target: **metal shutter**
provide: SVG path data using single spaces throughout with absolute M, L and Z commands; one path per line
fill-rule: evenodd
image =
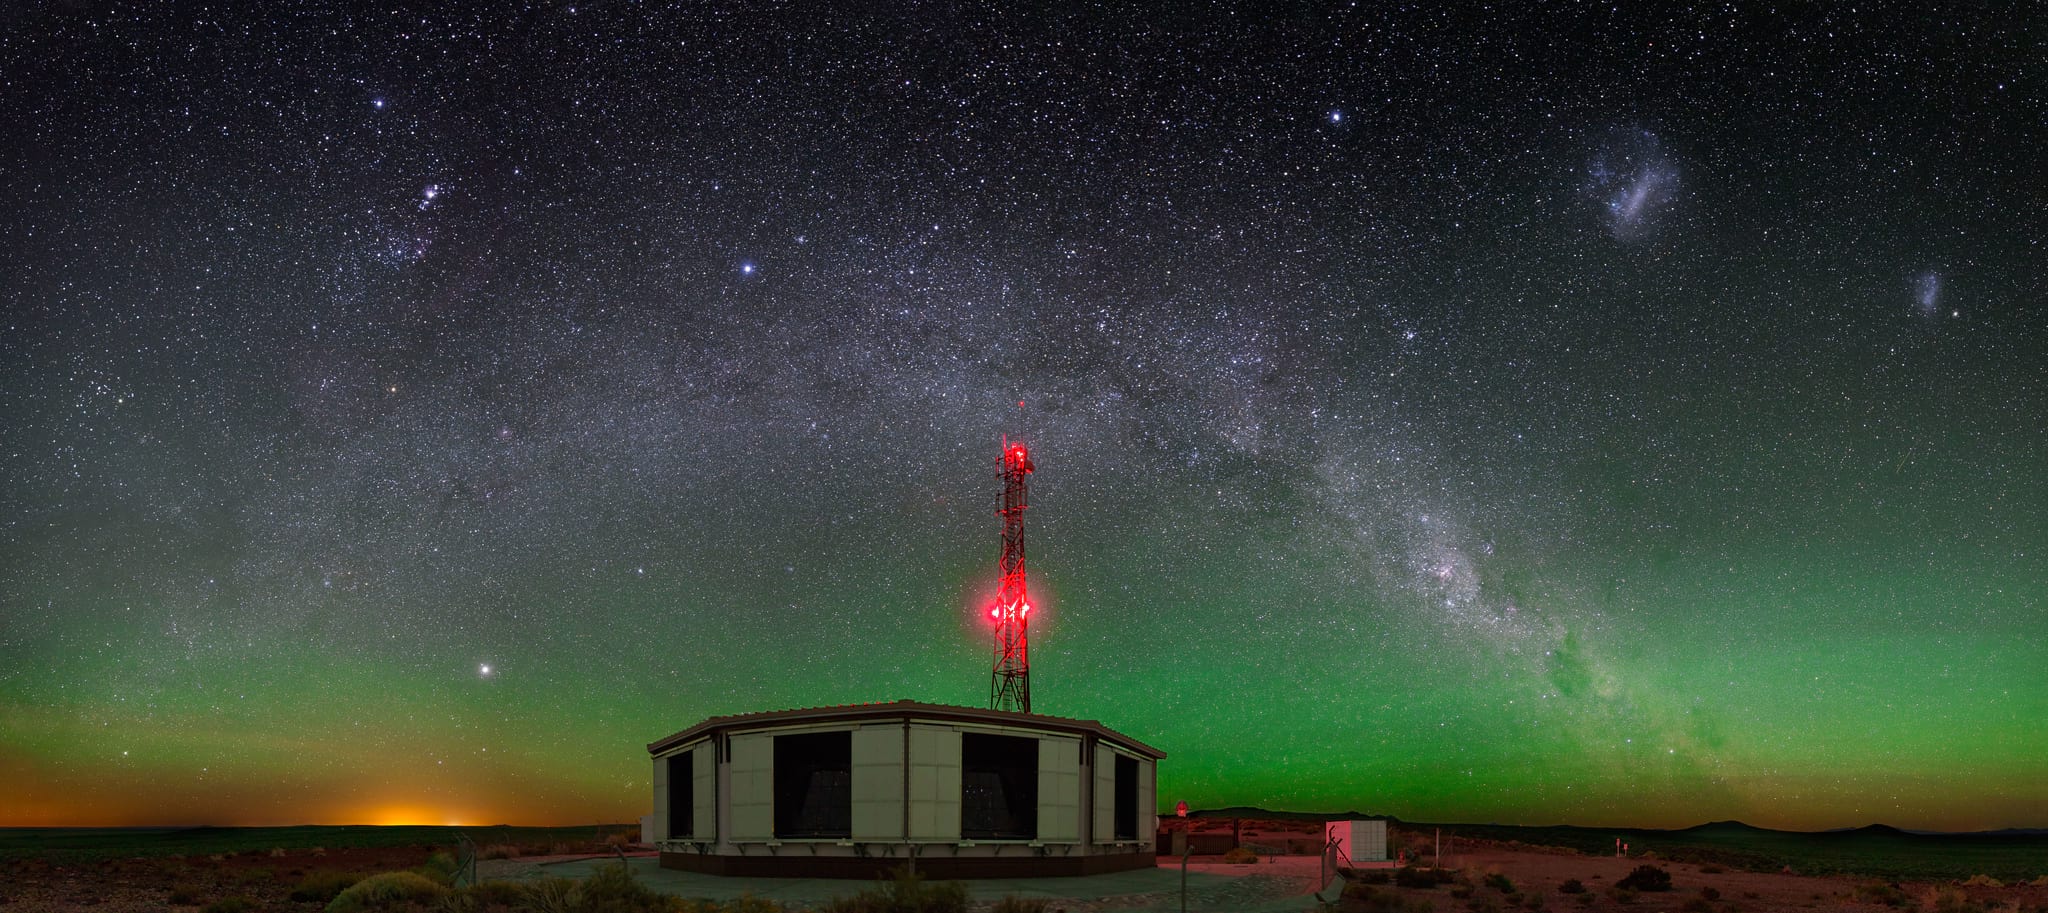
M 773 759 L 773 736 L 765 734 L 734 735 L 730 738 L 731 810 L 731 839 L 738 841 L 767 841 L 773 839 L 774 829 L 773 800 L 774 782 Z
M 1080 841 L 1081 807 L 1080 758 L 1081 744 L 1078 739 L 1048 738 L 1038 739 L 1038 837 L 1041 842 L 1076 842 Z
M 910 839 L 921 841 L 958 841 L 960 834 L 960 823 L 962 758 L 960 732 L 950 728 L 912 725 L 910 733 L 910 794 L 909 799 Z
M 852 732 L 852 812 L 851 835 L 856 842 L 901 840 L 903 831 L 904 751 L 905 733 L 902 726 L 868 726 Z

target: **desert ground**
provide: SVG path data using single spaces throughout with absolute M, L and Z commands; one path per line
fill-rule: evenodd
M 317 911 L 325 908 L 326 901 L 293 901 L 290 894 L 315 873 L 364 873 L 407 869 L 424 864 L 440 848 L 428 847 L 251 850 L 238 853 L 122 859 L 82 862 L 52 862 L 39 859 L 0 860 L 0 912 L 82 910 L 111 913 L 178 911 L 193 913 L 233 897 L 247 897 L 258 910 Z
M 1452 830 L 1441 865 L 1451 880 L 1427 887 L 1396 884 L 1397 862 L 1356 871 L 1350 896 L 1339 901 L 1338 909 L 1419 913 L 1425 903 L 1433 913 L 1484 913 L 1588 911 L 1595 913 L 1762 913 L 1772 911 L 1917 909 L 1923 913 L 2048 912 L 2048 877 L 2010 885 L 1980 876 L 1966 879 L 1891 881 L 1868 875 L 1802 875 L 1790 872 L 1760 872 L 1665 860 L 1652 851 L 1624 857 L 1584 854 L 1575 850 L 1459 838 Z M 1312 821 L 1208 819 L 1168 822 L 1168 828 L 1187 828 L 1198 834 L 1233 834 L 1247 847 L 1276 851 L 1243 868 L 1287 867 L 1298 870 L 1297 878 L 1305 884 L 1317 878 L 1318 858 L 1282 852 L 1308 850 L 1321 831 Z M 1427 871 L 1436 868 L 1434 831 L 1395 831 L 1388 841 L 1404 861 Z M 1617 888 L 1632 872 L 1648 865 L 1670 874 L 1669 890 L 1652 891 Z M 1219 856 L 1192 856 L 1191 870 L 1225 872 L 1232 868 Z
M 1426 856 L 1405 876 L 1391 864 L 1358 868 L 1348 892 L 1325 907 L 1315 894 L 1328 874 L 1310 848 L 1318 843 L 1316 824 L 1304 822 L 1238 821 L 1237 840 L 1259 852 L 1253 861 L 1214 855 L 1190 856 L 1189 871 L 1227 876 L 1228 882 L 1209 881 L 1192 909 L 1340 910 L 1358 913 L 1755 913 L 1820 910 L 1880 911 L 1913 910 L 1919 913 L 2048 913 L 2048 878 L 2009 886 L 1984 879 L 1888 882 L 1869 876 L 1753 872 L 1657 859 L 1653 854 L 1624 858 L 1589 855 L 1570 850 L 1459 839 L 1445 853 L 1442 884 L 1422 885 L 1416 872 L 1437 871 Z M 323 911 L 327 901 L 307 886 L 344 876 L 423 867 L 442 846 L 370 848 L 303 848 L 74 862 L 27 858 L 0 860 L 0 912 L 75 910 L 122 913 L 129 911 Z M 485 880 L 531 881 L 558 868 L 546 863 L 616 853 L 606 846 L 498 848 L 477 866 Z M 1079 913 L 1177 909 L 1177 895 L 1151 894 L 1053 901 L 1045 909 Z M 1669 890 L 1630 890 L 1618 887 L 1645 865 L 1669 873 Z M 1175 822 L 1205 834 L 1231 833 L 1233 821 Z M 1396 846 L 1420 847 L 1421 839 L 1413 833 L 1395 835 Z M 1178 869 L 1181 859 L 1161 857 L 1160 866 Z

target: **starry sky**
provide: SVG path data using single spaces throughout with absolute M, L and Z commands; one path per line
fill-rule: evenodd
M 1159 799 L 1477 822 L 1975 828 L 2048 824 L 2048 250 L 2048 19 L 1983 11 L 1872 15 L 1825 3 L 1714 7 L 1203 3 L 825 5 L 626 2 L 221 4 L 27 0 L 0 19 L 0 824 L 584 823 L 635 819 L 650 803 L 645 744 L 715 714 L 903 698 L 985 704 L 1000 440 L 1031 445 L 1034 709 L 1104 722 L 1165 750 Z

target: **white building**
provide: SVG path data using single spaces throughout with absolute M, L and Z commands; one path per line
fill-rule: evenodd
M 1156 766 L 1163 753 L 1095 722 L 1013 712 L 899 701 L 714 717 L 652 744 L 654 812 L 648 838 L 660 848 L 662 866 L 731 876 L 872 877 L 914 859 L 917 870 L 941 878 L 1077 875 L 1155 865 Z

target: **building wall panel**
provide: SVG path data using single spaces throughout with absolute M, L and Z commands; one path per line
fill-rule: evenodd
M 1041 737 L 1038 741 L 1038 839 L 1042 842 L 1080 842 L 1082 804 L 1080 753 L 1083 745 L 1079 739 Z
M 731 809 L 731 839 L 739 841 L 767 841 L 773 839 L 774 828 L 773 807 L 773 734 L 743 734 L 730 737 Z
M 1382 861 L 1389 858 L 1387 834 L 1387 822 L 1383 820 L 1354 820 L 1349 822 L 1351 834 L 1350 845 L 1352 852 L 1351 859 L 1363 861 Z
M 910 794 L 909 798 L 910 840 L 958 841 L 960 835 L 962 754 L 960 732 L 950 727 L 912 725 L 910 729 Z
M 653 841 L 667 839 L 669 834 L 668 817 L 668 792 L 667 775 L 668 761 L 665 756 L 653 758 L 652 765 L 653 800 L 654 806 L 651 818 L 653 829 L 651 833 L 643 835 L 644 840 Z
M 852 732 L 852 839 L 857 842 L 893 841 L 902 839 L 904 819 L 904 769 L 905 731 L 901 725 L 865 726 Z
M 1156 763 L 1142 757 L 1138 762 L 1138 825 L 1137 836 L 1148 852 L 1155 848 L 1157 828 Z
M 702 743 L 693 751 L 692 768 L 693 791 L 692 796 L 692 812 L 694 827 L 692 839 L 700 841 L 713 841 L 718 839 L 716 820 L 716 753 L 714 744 Z
M 1115 752 L 1106 745 L 1098 743 L 1095 747 L 1093 762 L 1093 780 L 1092 799 L 1093 813 L 1091 842 L 1097 846 L 1113 842 L 1115 830 Z

